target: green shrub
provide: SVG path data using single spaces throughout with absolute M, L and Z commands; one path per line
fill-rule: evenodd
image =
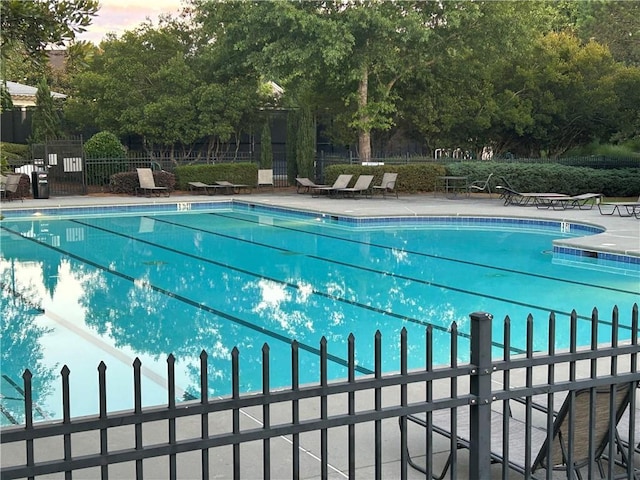
M 90 158 L 121 158 L 126 157 L 126 149 L 121 143 L 116 135 L 107 131 L 102 131 L 92 136 L 84 145 L 84 151 L 86 156 Z
M 4 142 L 0 142 L 0 158 L 3 163 L 11 163 L 15 160 L 26 160 L 30 157 L 30 153 L 29 146 L 25 144 L 19 144 Z
M 485 180 L 489 174 L 493 173 L 491 188 L 495 193 L 496 186 L 504 183 L 502 177 L 518 191 L 525 192 L 553 192 L 574 195 L 590 192 L 617 197 L 636 196 L 640 194 L 640 168 L 594 169 L 595 168 L 569 166 L 552 163 L 509 163 L 487 162 L 462 162 L 446 164 L 447 174 L 452 175 L 465 175 L 469 177 L 469 181 Z
M 221 181 L 225 180 L 233 183 L 254 186 L 257 182 L 257 173 L 258 169 L 257 165 L 253 163 L 242 162 L 240 163 L 223 163 L 217 164 L 195 165 L 178 166 L 175 170 L 177 188 L 183 190 L 188 190 L 188 182 L 202 182 L 208 184 L 213 184 L 217 181 Z
M 140 186 L 137 172 L 122 172 L 111 175 L 109 183 L 110 189 L 112 193 L 121 193 L 135 195 L 136 193 L 136 189 Z M 176 179 L 175 175 L 172 173 L 164 171 L 154 171 L 153 173 L 155 185 L 167 187 L 171 191 L 175 189 Z
M 91 185 L 107 185 L 110 181 L 110 176 L 115 172 L 120 172 L 126 170 L 126 148 L 122 145 L 117 136 L 110 132 L 106 131 L 102 131 L 92 136 L 84 145 L 84 152 L 86 157 L 95 160 L 87 164 L 87 182 Z

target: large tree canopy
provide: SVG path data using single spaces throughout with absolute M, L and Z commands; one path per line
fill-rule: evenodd
M 0 4 L 0 49 L 5 53 L 5 47 L 11 44 L 20 44 L 28 54 L 35 56 L 40 55 L 46 46 L 51 44 L 61 46 L 75 38 L 75 34 L 85 31 L 87 26 L 91 24 L 92 18 L 97 12 L 99 8 L 99 0 L 3 0 Z
M 263 120 L 260 110 L 273 106 L 261 87 L 272 80 L 284 87 L 283 105 L 310 115 L 306 125 L 320 125 L 334 145 L 356 146 L 361 161 L 369 159 L 374 145 L 385 155 L 396 145 L 416 144 L 421 151 L 448 147 L 479 152 L 489 146 L 496 152 L 558 155 L 576 145 L 638 138 L 639 72 L 631 57 L 622 60 L 612 47 L 625 42 L 609 29 L 607 41 L 584 40 L 592 16 L 606 6 L 626 21 L 624 32 L 634 32 L 640 21 L 615 2 L 531 1 L 415 1 L 395 2 L 376 0 L 324 1 L 218 1 L 192 0 L 193 24 L 164 19 L 157 28 L 147 23 L 119 38 L 113 36 L 104 41 L 86 70 L 73 80 L 74 95 L 67 103 L 67 115 L 77 123 L 94 124 L 100 129 L 142 137 L 148 150 L 204 148 L 208 157 L 238 141 L 240 134 L 258 131 Z M 306 150 L 296 159 L 298 170 L 314 159 Z
M 427 42 L 442 22 L 437 20 L 442 10 L 440 2 L 331 1 L 291 2 L 279 0 L 270 2 L 216 2 L 196 1 L 205 35 L 214 40 L 218 48 L 234 52 L 236 60 L 277 81 L 293 96 L 300 98 L 311 89 L 318 93 L 322 86 L 331 85 L 331 93 L 339 95 L 342 111 L 348 114 L 348 126 L 358 132 L 360 156 L 365 159 L 371 156 L 370 136 L 372 129 L 386 130 L 391 127 L 395 103 L 393 88 L 397 81 L 413 69 L 432 61 L 430 55 L 437 47 L 437 42 Z

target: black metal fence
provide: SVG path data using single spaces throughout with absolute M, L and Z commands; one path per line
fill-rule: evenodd
M 531 433 L 540 431 L 531 414 L 535 397 L 542 395 L 553 403 L 553 397 L 572 397 L 578 390 L 610 388 L 612 392 L 639 382 L 638 305 L 633 306 L 629 321 L 619 322 L 617 306 L 609 319 L 599 319 L 595 309 L 590 320 L 581 319 L 573 312 L 569 319 L 559 323 L 552 313 L 547 323 L 528 318 L 524 354 L 511 355 L 512 346 L 521 345 L 522 333 L 513 338 L 509 316 L 503 321 L 503 339 L 492 338 L 492 315 L 482 312 L 470 314 L 470 363 L 459 363 L 458 339 L 464 334 L 453 323 L 450 330 L 450 364 L 434 366 L 431 355 L 435 348 L 432 327 L 426 329 L 424 369 L 408 371 L 407 331 L 400 332 L 398 372 L 382 374 L 383 340 L 378 332 L 374 339 L 374 374 L 356 378 L 356 340 L 350 335 L 346 355 L 348 378 L 329 382 L 327 342 L 323 337 L 319 347 L 320 383 L 300 386 L 297 342 L 291 343 L 291 387 L 275 391 L 270 388 L 269 346 L 262 346 L 263 383 L 261 393 L 240 394 L 240 351 L 231 351 L 232 393 L 228 398 L 208 398 L 207 353 L 201 353 L 200 400 L 177 403 L 173 355 L 167 359 L 167 405 L 142 409 L 141 363 L 137 358 L 133 365 L 134 407 L 131 411 L 109 412 L 107 404 L 106 364 L 98 366 L 99 391 L 86 394 L 99 396 L 99 413 L 91 417 L 70 418 L 70 373 L 66 366 L 62 368 L 63 418 L 58 422 L 33 423 L 31 372 L 24 373 L 26 424 L 1 430 L 3 480 L 65 472 L 65 478 L 110 478 L 260 478 L 329 477 L 336 468 L 350 478 L 409 478 L 408 448 L 423 461 L 427 474 L 442 458 L 437 449 L 453 454 L 450 471 L 451 478 L 506 478 L 512 460 L 507 448 L 502 463 L 494 464 L 491 414 L 513 415 L 510 401 L 518 399 L 526 406 L 524 440 L 511 438 L 506 430 L 501 433 L 503 446 L 516 441 L 531 449 Z M 619 418 L 605 415 L 605 421 L 613 427 L 609 436 L 607 475 L 620 474 L 632 479 L 639 454 L 633 448 L 640 439 L 637 435 L 636 388 L 632 388 L 627 413 L 628 425 L 623 427 Z M 450 439 L 443 444 L 431 424 L 431 416 L 442 411 L 451 412 Z M 571 461 L 578 435 L 586 435 L 572 413 L 569 430 L 564 433 L 564 452 Z M 462 409 L 469 410 L 469 442 L 465 445 L 458 440 L 463 427 L 455 421 Z M 571 332 L 569 349 L 557 351 L 554 339 L 558 330 Z M 581 465 L 593 479 L 598 452 L 591 445 L 589 461 Z M 591 331 L 591 345 L 584 347 L 577 346 L 578 329 Z M 426 417 L 425 429 L 407 429 L 407 418 Z M 534 329 L 549 332 L 547 345 L 534 344 Z M 496 344 L 504 344 L 502 359 L 491 355 Z M 588 433 L 598 420 L 594 409 L 588 417 Z M 468 458 L 457 453 L 461 445 L 469 450 Z M 384 339 L 392 345 L 385 348 L 394 350 L 397 339 Z M 533 478 L 531 469 L 524 470 L 524 478 Z M 542 427 L 550 440 L 555 433 Z M 537 452 L 531 450 L 526 458 L 534 458 Z

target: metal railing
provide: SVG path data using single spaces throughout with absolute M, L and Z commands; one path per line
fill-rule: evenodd
M 552 313 L 548 321 L 536 324 L 530 315 L 526 322 L 526 338 L 518 332 L 517 339 L 512 338 L 510 317 L 503 320 L 503 339 L 492 337 L 492 315 L 481 312 L 470 314 L 470 362 L 459 363 L 459 338 L 469 336 L 452 323 L 449 335 L 450 360 L 448 365 L 434 365 L 431 359 L 434 348 L 434 328 L 426 327 L 425 368 L 409 371 L 406 329 L 400 332 L 399 372 L 382 373 L 382 338 L 378 331 L 374 339 L 373 374 L 356 378 L 356 340 L 351 334 L 346 355 L 347 379 L 329 381 L 327 364 L 335 358 L 328 351 L 324 337 L 319 345 L 320 379 L 318 384 L 299 385 L 299 348 L 295 340 L 291 346 L 291 387 L 278 390 L 271 389 L 269 347 L 265 344 L 262 349 L 263 386 L 260 393 L 240 393 L 240 353 L 235 347 L 231 353 L 231 395 L 226 398 L 208 398 L 207 353 L 200 355 L 200 399 L 177 404 L 173 355 L 167 359 L 167 405 L 142 409 L 141 362 L 137 358 L 133 363 L 134 410 L 110 413 L 107 408 L 106 364 L 99 364 L 99 392 L 99 410 L 96 416 L 70 418 L 70 372 L 66 366 L 62 369 L 63 417 L 59 422 L 33 423 L 32 373 L 24 372 L 25 425 L 1 429 L 3 480 L 64 472 L 69 479 L 75 470 L 82 479 L 91 471 L 102 478 L 161 476 L 170 479 L 217 476 L 232 478 L 330 476 L 330 466 L 337 455 L 348 457 L 342 472 L 354 479 L 359 468 L 368 468 L 366 478 L 408 478 L 407 446 L 421 451 L 427 465 L 434 463 L 434 432 L 429 429 L 413 434 L 407 431 L 407 416 L 466 407 L 470 412 L 470 434 L 468 468 L 464 472 L 456 456 L 450 472 L 451 478 L 492 478 L 491 427 L 489 412 L 498 405 L 507 413 L 510 399 L 528 399 L 541 394 L 556 395 L 587 388 L 628 385 L 639 381 L 638 306 L 634 305 L 628 322 L 619 322 L 617 306 L 609 320 L 600 320 L 595 309 L 590 320 L 572 313 L 567 325 L 560 325 Z M 555 331 L 570 331 L 570 341 L 567 350 L 555 350 Z M 586 328 L 591 330 L 591 346 L 577 346 L 577 332 Z M 547 346 L 534 345 L 534 329 L 549 331 Z M 637 418 L 633 412 L 627 437 L 635 446 L 634 429 Z M 273 448 L 275 440 L 286 436 L 289 448 Z M 317 462 L 312 465 L 305 459 L 312 443 Z M 452 424 L 451 448 L 455 456 L 457 426 Z M 501 360 L 492 355 L 498 343 L 504 346 Z M 634 452 L 630 448 L 625 461 L 633 466 Z M 632 467 L 626 466 L 627 477 L 633 478 Z M 130 474 L 117 469 L 129 464 Z M 507 457 L 501 467 L 506 477 Z M 637 397 L 633 388 L 632 405 Z

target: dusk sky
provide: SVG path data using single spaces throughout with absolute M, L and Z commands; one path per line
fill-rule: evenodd
M 180 0 L 100 0 L 100 10 L 86 32 L 77 36 L 78 40 L 92 41 L 97 46 L 107 33 L 114 33 L 119 36 L 126 30 L 130 30 L 145 21 L 148 16 L 156 26 L 159 14 L 169 13 L 175 16 L 181 9 L 183 5 Z

